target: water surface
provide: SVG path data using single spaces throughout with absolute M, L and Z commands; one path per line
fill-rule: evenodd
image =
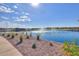
M 51 31 L 40 32 L 42 33 L 38 32 L 33 32 L 33 33 L 38 34 L 39 33 L 41 38 L 44 40 L 51 41 L 59 42 L 62 43 L 66 41 L 69 42 L 73 41 L 77 41 L 77 44 L 79 44 L 79 32 L 71 31 L 63 31 L 53 30 L 49 30 Z M 35 34 L 33 34 L 33 35 L 34 35 Z

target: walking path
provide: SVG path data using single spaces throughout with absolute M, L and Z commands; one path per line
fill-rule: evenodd
M 2 37 L 0 37 L 0 56 L 22 56 L 22 54 L 10 43 L 4 38 Z

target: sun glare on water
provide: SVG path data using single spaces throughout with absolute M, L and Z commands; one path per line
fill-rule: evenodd
M 37 31 L 32 31 L 35 33 L 41 33 L 39 34 L 43 33 L 48 32 L 43 29 L 41 29 Z

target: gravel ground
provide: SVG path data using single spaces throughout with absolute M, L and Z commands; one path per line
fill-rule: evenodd
M 15 36 L 15 38 L 11 39 L 10 39 L 6 37 L 5 38 L 14 46 L 25 56 L 63 56 L 64 55 L 62 50 L 63 44 L 55 42 L 51 42 L 52 46 L 51 47 L 50 42 L 42 40 L 36 40 L 36 38 L 35 37 L 31 37 L 28 39 L 27 40 L 25 35 L 21 35 L 23 39 L 23 42 L 20 44 L 16 46 L 16 43 L 20 41 L 19 40 L 20 35 L 19 35 Z M 33 44 L 37 45 L 36 46 L 36 47 L 34 50 L 32 47 Z M 11 35 L 11 34 L 10 33 L 10 35 Z

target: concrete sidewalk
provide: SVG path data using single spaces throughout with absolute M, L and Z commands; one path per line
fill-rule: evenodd
M 22 54 L 13 46 L 12 45 L 12 44 L 8 42 L 5 38 L 1 37 L 0 38 L 0 56 L 22 56 Z

